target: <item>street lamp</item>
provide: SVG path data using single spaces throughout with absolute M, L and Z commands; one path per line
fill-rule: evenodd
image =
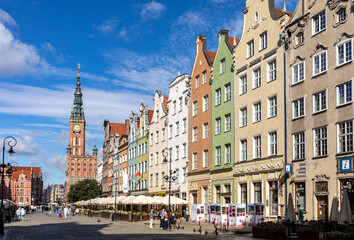
M 170 206 L 171 188 L 171 184 L 177 180 L 177 176 L 173 175 L 176 174 L 176 171 L 172 172 L 171 165 L 172 160 L 171 158 L 168 162 L 167 158 L 168 154 L 168 148 L 164 149 L 163 154 L 164 158 L 163 162 L 165 163 L 169 162 L 169 168 L 168 175 L 165 175 L 164 178 L 168 183 L 168 214 L 168 218 L 170 218 Z M 170 219 L 168 219 L 168 229 L 170 229 Z M 171 152 L 170 153 L 171 155 Z
M 10 146 L 10 148 L 8 152 L 10 155 L 10 156 L 14 154 L 15 153 L 13 149 L 13 147 L 17 144 L 17 140 L 13 137 L 11 136 L 7 136 L 9 137 L 4 138 L 3 143 L 3 155 L 2 164 L 0 165 L 1 169 L 1 185 L 2 183 L 1 190 L 2 188 L 1 196 L 1 200 L 0 219 L 1 217 L 0 224 L 0 235 L 4 235 L 4 229 L 3 212 L 4 208 L 3 204 L 4 196 L 4 185 L 5 169 L 6 167 L 10 167 L 6 170 L 6 174 L 10 174 L 13 172 L 12 167 L 10 163 L 6 164 L 5 163 L 5 143 Z

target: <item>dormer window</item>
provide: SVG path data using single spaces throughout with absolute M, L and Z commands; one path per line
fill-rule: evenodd
M 296 41 L 297 45 L 302 44 L 304 41 L 304 33 L 303 32 L 299 32 L 296 36 Z

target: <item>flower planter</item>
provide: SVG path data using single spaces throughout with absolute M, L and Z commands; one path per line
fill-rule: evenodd
M 268 237 L 271 237 L 272 240 L 285 240 L 285 234 L 281 232 L 277 232 L 273 233 L 268 233 Z
M 319 233 L 315 232 L 317 233 L 308 233 L 306 234 L 302 233 L 298 233 L 298 240 L 319 240 Z
M 254 238 L 267 238 L 267 233 L 265 229 L 263 228 L 252 228 L 252 233 Z

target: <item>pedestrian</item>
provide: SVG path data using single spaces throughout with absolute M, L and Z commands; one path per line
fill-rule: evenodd
M 189 222 L 190 214 L 189 208 L 187 207 L 185 212 L 186 216 L 186 222 Z
M 58 211 L 58 215 L 59 221 L 61 219 L 62 215 L 62 209 L 60 207 Z
M 19 207 L 16 211 L 16 219 L 19 221 L 21 218 L 21 210 Z
M 75 206 L 74 208 L 73 206 L 72 211 L 73 216 L 75 216 Z
M 66 205 L 64 208 L 64 214 L 65 220 L 67 217 L 67 215 L 69 211 Z
M 154 215 L 153 210 L 152 208 L 149 215 L 150 219 L 150 228 L 153 228 L 153 219 Z
M 25 217 L 26 213 L 25 209 L 23 208 L 21 208 L 21 220 L 23 221 Z
M 164 220 L 166 213 L 164 209 L 162 209 L 162 211 L 160 213 L 160 229 L 163 229 L 164 224 Z

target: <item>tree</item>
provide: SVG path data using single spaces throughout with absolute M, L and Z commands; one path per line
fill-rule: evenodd
M 76 183 L 75 185 L 71 185 L 67 196 L 68 202 L 72 203 L 75 202 L 83 200 L 87 200 L 99 197 L 101 195 L 102 191 L 101 185 L 95 180 L 93 179 L 86 179 Z

